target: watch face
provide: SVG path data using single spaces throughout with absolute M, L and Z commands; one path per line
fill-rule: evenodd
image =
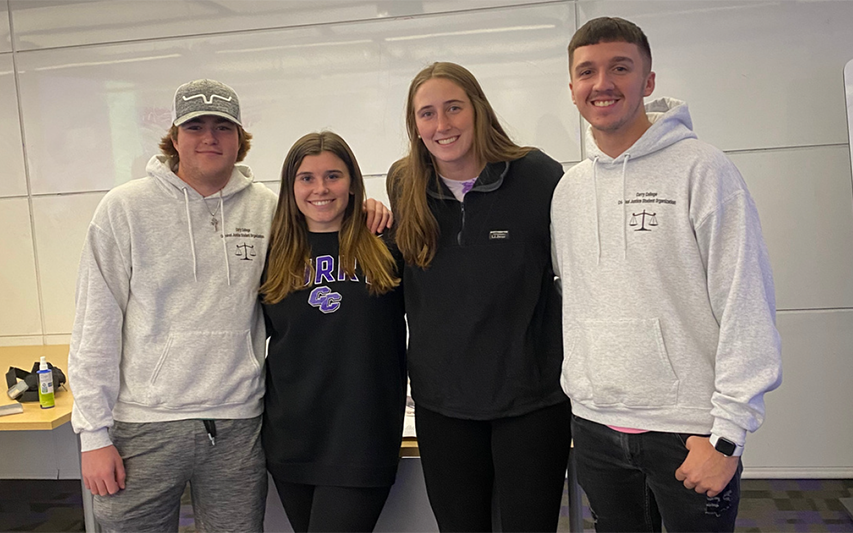
M 722 437 L 717 440 L 715 447 L 715 449 L 721 453 L 727 456 L 732 456 L 736 449 L 736 445 L 732 442 Z

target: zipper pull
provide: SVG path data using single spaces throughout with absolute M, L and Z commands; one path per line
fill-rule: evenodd
M 463 234 L 465 227 L 465 211 L 464 196 L 462 200 L 464 201 L 460 202 L 461 210 L 461 224 L 462 222 L 461 228 L 457 235 L 457 244 L 462 247 L 463 243 Z

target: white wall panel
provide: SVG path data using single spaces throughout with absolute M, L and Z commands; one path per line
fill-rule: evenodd
M 743 174 L 758 207 L 773 269 L 777 298 L 777 309 L 791 309 L 853 307 L 853 277 L 850 272 L 853 261 L 853 195 L 849 154 L 846 145 L 739 153 L 729 155 Z
M 851 164 L 853 164 L 853 58 L 845 64 L 844 73 L 844 83 L 845 87 L 848 127 L 848 141 L 850 144 L 850 148 Z
M 280 180 L 278 181 L 270 181 L 262 182 L 263 184 L 271 190 L 278 195 L 280 191 Z
M 12 50 L 11 45 L 11 37 L 8 12 L 8 0 L 0 0 L 0 52 L 7 52 Z
M 25 197 L 0 199 L 0 249 L 2 253 L 0 257 L 0 297 L 0 336 L 38 335 L 42 333 L 37 287 L 35 262 L 28 201 Z
M 390 208 L 390 201 L 387 194 L 385 176 L 364 176 L 365 188 L 365 194 L 367 198 L 373 198 L 383 203 Z
M 5 196 L 26 195 L 27 191 L 22 142 L 13 68 L 12 54 L 0 54 L 0 109 L 0 159 L 3 165 L 3 171 L 0 175 L 0 197 Z
M 287 149 L 304 133 L 326 128 L 335 130 L 350 142 L 365 174 L 384 174 L 391 163 L 405 152 L 403 106 L 409 81 L 422 67 L 438 59 L 461 63 L 477 75 L 493 105 L 519 143 L 537 145 L 560 161 L 580 160 L 578 117 L 566 91 L 565 41 L 575 25 L 571 3 L 478 11 L 473 14 L 455 14 L 210 37 L 29 52 L 19 54 L 21 96 L 27 138 L 31 186 L 35 193 L 104 190 L 144 174 L 144 165 L 169 125 L 170 98 L 178 84 L 199 77 L 212 77 L 232 85 L 242 97 L 244 126 L 256 136 L 248 161 L 261 181 L 276 180 Z
M 621 16 L 638 24 L 649 37 L 657 79 L 655 95 L 676 97 L 688 101 L 699 137 L 725 150 L 847 142 L 842 85 L 842 71 L 853 50 L 853 31 L 849 28 L 853 15 L 853 1 L 818 1 L 746 2 L 716 1 L 691 2 L 675 1 L 581 1 L 579 5 L 579 25 L 597 16 Z
M 44 306 L 45 334 L 67 334 L 71 332 L 75 311 L 74 302 L 77 272 L 87 229 L 96 208 L 105 193 L 92 193 L 66 196 L 46 196 L 33 198 L 34 222 L 37 240 L 41 282 Z
M 11 0 L 16 32 L 17 46 L 19 50 L 203 34 L 313 24 L 386 18 L 476 9 L 487 7 L 531 3 L 536 0 L 467 0 L 463 2 L 448 0 L 395 1 L 391 0 L 274 0 L 169 0 L 73 0 L 53 1 Z
M 853 311 L 792 312 L 780 313 L 776 318 L 783 345 L 783 382 L 780 388 L 766 395 L 767 416 L 765 424 L 755 434 L 748 436 L 744 460 L 746 466 L 781 471 L 804 468 L 802 477 L 809 477 L 808 471 L 821 473 L 823 469 L 846 469 L 848 476 L 853 466 L 853 420 L 849 413 L 853 402 L 853 356 L 849 347 L 853 344 Z M 823 471 L 824 475 L 831 476 L 831 471 Z

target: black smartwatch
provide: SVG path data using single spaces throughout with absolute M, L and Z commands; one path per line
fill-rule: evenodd
M 712 434 L 710 438 L 710 442 L 717 451 L 728 457 L 739 457 L 743 454 L 744 447 L 743 445 L 739 445 L 725 438 Z

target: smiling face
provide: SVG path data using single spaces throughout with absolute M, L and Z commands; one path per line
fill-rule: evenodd
M 574 51 L 570 67 L 572 99 L 581 114 L 592 127 L 596 141 L 618 138 L 629 146 L 641 136 L 650 125 L 643 106 L 643 98 L 652 94 L 655 84 L 655 75 L 650 71 L 637 45 L 621 41 L 616 41 L 578 47 Z
M 482 166 L 475 155 L 474 146 L 475 125 L 474 108 L 464 89 L 448 79 L 442 78 L 431 78 L 423 83 L 417 90 L 412 100 L 416 127 L 421 140 L 434 159 L 441 175 L 450 179 L 466 180 L 477 176 Z
M 297 207 L 304 216 L 309 231 L 319 233 L 340 231 L 349 201 L 351 180 L 350 174 L 346 165 L 337 155 L 328 151 L 323 151 L 316 155 L 308 155 L 303 158 L 296 173 L 293 189 Z
M 200 193 L 206 196 L 222 188 L 229 180 L 236 162 L 240 144 L 237 125 L 222 117 L 207 115 L 190 120 L 180 125 L 173 143 L 179 157 L 178 167 L 176 174 Z

